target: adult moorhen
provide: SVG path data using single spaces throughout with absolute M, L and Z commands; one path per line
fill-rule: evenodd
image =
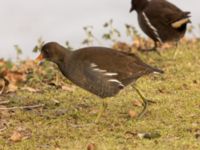
M 59 68 L 63 75 L 75 84 L 84 89 L 102 98 L 111 97 L 115 96 L 118 92 L 128 85 L 135 82 L 141 76 L 156 72 L 157 73 L 163 73 L 163 71 L 159 69 L 150 66 L 144 63 L 139 57 L 134 54 L 127 53 L 104 47 L 88 47 L 80 49 L 73 51 L 67 49 L 55 42 L 51 42 L 44 45 L 41 50 L 41 54 L 37 57 L 36 61 L 41 61 L 44 59 L 46 59 L 57 64 Z M 138 116 L 140 118 L 144 115 L 148 102 L 142 95 L 138 89 L 133 86 L 136 90 L 140 97 L 142 98 L 144 107 L 142 111 Z M 99 113 L 97 118 L 95 122 L 99 122 L 98 121 L 102 113 L 105 108 L 104 104 L 103 107 Z
M 157 42 L 162 43 L 170 41 L 179 41 L 184 35 L 186 31 L 187 25 L 190 21 L 190 12 L 187 12 L 183 11 L 171 3 L 166 0 L 132 0 L 131 3 L 131 7 L 130 11 L 131 13 L 134 9 L 137 13 L 138 17 L 138 21 L 141 28 L 154 42 L 154 47 L 147 50 L 156 50 L 157 46 Z M 140 49 L 143 50 L 145 49 Z

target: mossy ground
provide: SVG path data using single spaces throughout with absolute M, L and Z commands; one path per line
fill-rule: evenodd
M 128 114 L 129 110 L 138 112 L 143 108 L 133 106 L 133 101 L 139 99 L 138 95 L 129 87 L 113 98 L 107 99 L 108 106 L 98 124 L 94 125 L 86 125 L 94 122 L 96 115 L 103 100 L 77 87 L 72 91 L 65 91 L 48 86 L 43 86 L 38 83 L 34 86 L 38 88 L 42 91 L 37 93 L 32 93 L 20 90 L 15 93 L 6 95 L 3 98 L 11 101 L 7 107 L 17 106 L 21 106 L 40 103 L 45 104 L 44 108 L 29 110 L 15 110 L 8 113 L 9 115 L 1 116 L 2 119 L 6 120 L 8 127 L 4 130 L 0 132 L 0 149 L 7 150 L 54 150 L 59 147 L 62 150 L 82 150 L 87 149 L 88 144 L 94 143 L 99 150 L 155 150 L 196 150 L 200 149 L 200 140 L 195 135 L 200 132 L 200 41 L 193 44 L 185 43 L 178 46 L 178 55 L 173 60 L 175 49 L 171 49 L 162 51 L 160 56 L 155 53 L 139 54 L 145 62 L 163 69 L 166 73 L 162 75 L 151 75 L 140 78 L 137 82 L 138 87 L 146 97 L 157 102 L 149 106 L 146 115 L 140 120 L 130 118 Z M 13 131 L 19 127 L 23 127 L 31 133 L 30 137 L 19 142 L 13 142 L 9 139 Z M 162 136 L 154 139 L 141 139 L 137 137 L 126 133 L 127 132 L 142 132 L 146 133 L 153 132 L 157 132 Z M 55 103 L 56 99 L 60 103 Z M 75 125 L 81 125 L 80 127 Z

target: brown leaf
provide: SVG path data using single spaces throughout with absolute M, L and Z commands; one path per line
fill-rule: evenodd
M 94 143 L 90 143 L 87 147 L 87 150 L 97 150 L 97 148 L 95 144 Z
M 128 113 L 131 118 L 136 118 L 137 117 L 137 113 L 135 111 L 129 110 L 129 112 Z
M 135 100 L 131 103 L 133 103 L 133 106 L 140 107 L 142 107 L 142 102 L 138 100 Z
M 0 79 L 0 95 L 4 92 L 6 85 L 5 80 L 4 79 Z
M 18 90 L 18 86 L 17 86 L 14 84 L 9 84 L 7 88 L 6 93 L 10 93 L 15 92 Z
M 18 70 L 21 72 L 25 73 L 26 72 L 31 69 L 38 69 L 38 65 L 32 60 L 27 60 L 22 64 L 19 66 L 21 67 L 16 69 Z M 19 70 L 19 69 L 20 69 L 21 70 Z
M 5 70 L 3 74 L 4 74 L 4 78 L 8 80 L 10 84 L 11 83 L 16 85 L 18 83 L 23 82 L 27 80 L 27 75 L 24 73 L 16 71 Z
M 13 130 L 12 136 L 11 134 L 10 140 L 14 142 L 19 142 L 23 140 L 27 139 L 31 137 L 31 130 L 27 129 L 23 127 L 18 127 L 14 132 Z
M 10 114 L 8 110 L 7 109 L 6 111 L 7 107 L 3 105 L 0 105 L 0 108 L 3 108 L 5 110 L 0 110 L 0 114 L 1 118 L 0 116 L 1 120 L 3 118 L 9 118 L 10 116 Z
M 14 142 L 18 142 L 22 140 L 23 136 L 22 135 L 19 131 L 14 131 L 11 136 L 10 139 L 10 140 Z
M 76 89 L 75 88 L 74 86 L 69 86 L 65 85 L 61 87 L 63 89 L 61 90 L 72 92 Z
M 28 87 L 26 86 L 20 89 L 30 92 L 35 93 L 41 92 L 40 91 L 40 90 L 32 88 L 33 87 Z
M 131 52 L 131 46 L 126 43 L 122 42 L 118 42 L 114 43 L 115 44 L 111 47 L 113 48 L 121 51 L 127 52 Z

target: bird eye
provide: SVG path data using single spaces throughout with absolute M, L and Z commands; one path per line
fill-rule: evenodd
M 48 49 L 45 49 L 42 51 L 45 57 L 47 58 L 49 54 L 48 51 Z

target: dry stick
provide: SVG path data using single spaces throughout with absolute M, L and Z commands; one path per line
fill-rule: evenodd
M 22 109 L 32 109 L 46 106 L 43 104 L 39 104 L 37 105 L 26 106 L 16 107 L 4 108 L 0 108 L 0 110 L 9 110 Z
M 92 123 L 80 125 L 71 124 L 71 122 L 69 125 L 74 128 L 79 128 L 88 127 L 94 125 L 96 124 L 94 123 Z
M 0 105 L 8 104 L 10 101 L 8 100 L 4 101 L 0 101 Z
M 8 128 L 4 127 L 0 129 L 0 133 L 1 132 L 7 129 Z
M 4 80 L 3 79 L 4 83 L 2 89 L 0 91 L 0 95 L 2 95 L 4 91 L 5 87 L 6 84 Z

